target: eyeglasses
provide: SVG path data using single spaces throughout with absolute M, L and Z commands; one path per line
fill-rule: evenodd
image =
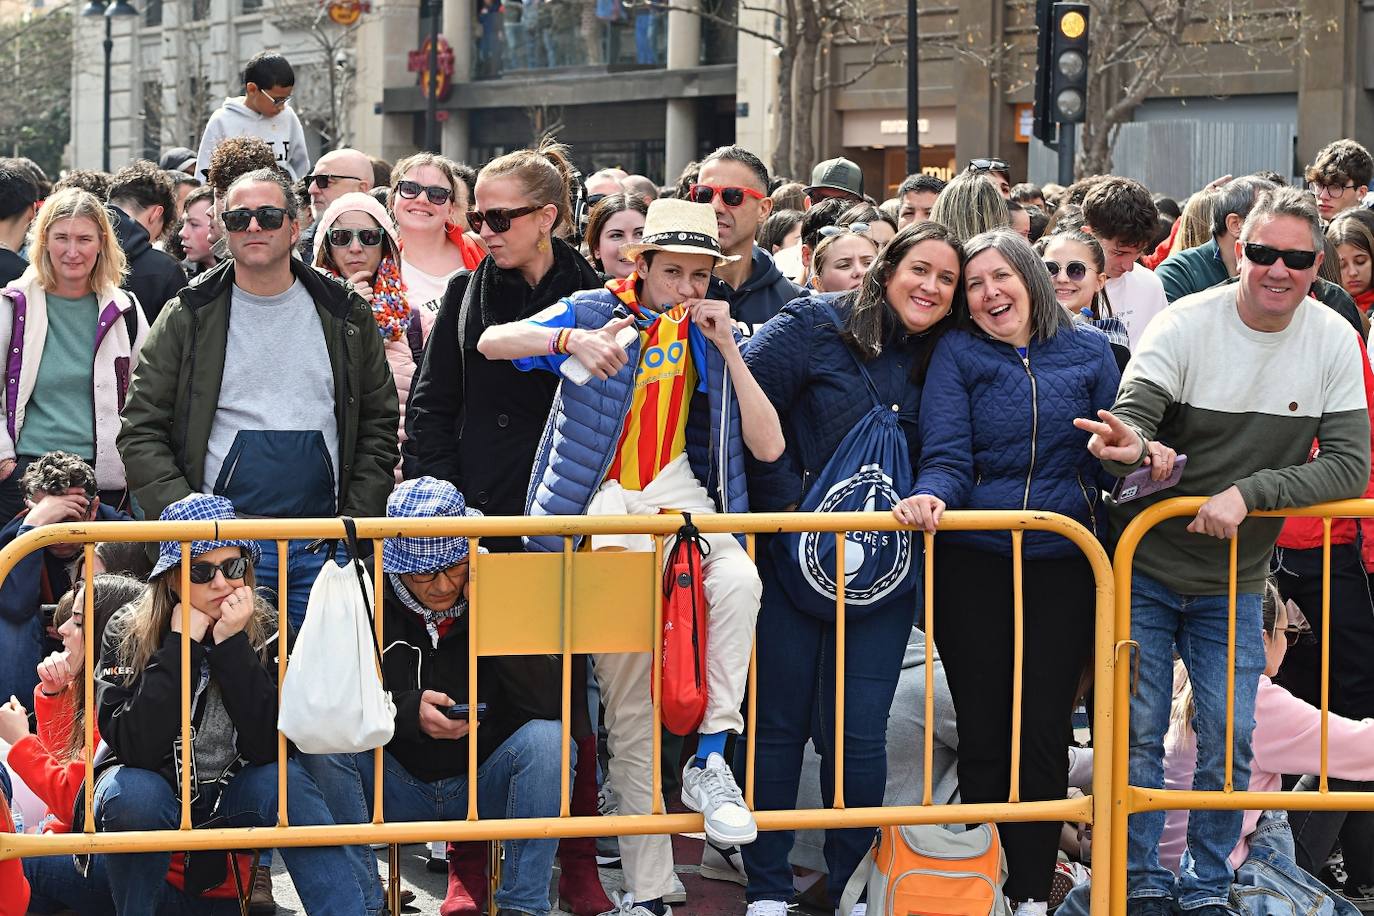
M 338 228 L 331 228 L 328 234 L 328 242 L 332 247 L 341 248 L 351 247 L 355 238 L 363 247 L 376 247 L 381 244 L 383 237 L 383 230 L 379 228 L 362 228 L 358 229 Z
M 467 562 L 463 562 L 447 568 L 430 572 L 410 574 L 411 580 L 419 584 L 428 584 L 434 582 L 441 574 L 451 582 L 456 582 L 466 577 L 468 568 Z
M 350 176 L 331 174 L 319 173 L 307 175 L 304 180 L 308 188 L 311 184 L 317 185 L 320 190 L 327 190 L 333 181 L 352 181 L 361 182 L 362 179 Z
M 222 219 L 226 230 L 232 233 L 239 233 L 247 231 L 252 220 L 256 219 L 260 229 L 269 231 L 280 229 L 287 215 L 287 211 L 281 207 L 264 206 L 254 209 L 240 208 L 223 212 Z
M 1061 267 L 1058 262 L 1046 260 L 1044 264 L 1050 277 L 1057 277 L 1062 270 L 1070 281 L 1079 282 L 1083 280 L 1090 268 L 1084 263 L 1080 261 L 1071 261 Z
M 1270 266 L 1281 258 L 1288 269 L 1295 270 L 1306 270 L 1312 267 L 1317 257 L 1316 251 L 1279 249 L 1256 243 L 1245 243 L 1243 249 L 1246 259 L 1261 266 Z
M 701 184 L 691 185 L 689 196 L 693 202 L 704 204 L 710 204 L 718 193 L 725 206 L 734 208 L 742 205 L 746 196 L 760 200 L 766 196 L 762 193 L 750 188 L 731 186 L 720 186 Z
M 1308 183 L 1308 188 L 1312 193 L 1318 197 L 1331 199 L 1342 196 L 1345 191 L 1355 188 L 1356 186 L 1353 182 L 1347 185 L 1327 184 L 1321 182 L 1313 181 Z
M 423 192 L 430 203 L 437 205 L 445 205 L 453 195 L 452 189 L 439 186 L 423 186 L 414 181 L 403 180 L 396 183 L 395 190 L 404 199 L 416 199 Z
M 1305 637 L 1313 633 L 1309 627 L 1300 627 L 1290 626 L 1283 629 L 1282 632 L 1289 648 L 1295 646 Z
M 1009 173 L 1010 167 L 1006 161 L 996 158 L 977 158 L 969 160 L 968 171 L 973 172 L 983 172 L 987 171 Z
M 248 558 L 240 556 L 217 564 L 205 562 L 194 562 L 190 564 L 190 581 L 195 584 L 208 584 L 213 580 L 217 571 L 222 573 L 227 580 L 242 580 L 251 566 L 251 562 Z
M 526 206 L 512 209 L 500 208 L 494 208 L 483 211 L 474 210 L 468 211 L 466 215 L 469 225 L 474 232 L 480 232 L 484 223 L 488 225 L 492 232 L 499 234 L 509 230 L 514 219 L 533 213 L 542 208 L 537 206 Z
M 281 108 L 288 104 L 291 98 L 290 94 L 278 98 L 265 91 L 260 89 L 260 93 L 272 102 L 275 108 Z

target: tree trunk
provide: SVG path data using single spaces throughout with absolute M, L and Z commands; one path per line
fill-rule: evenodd
M 784 40 L 779 47 L 778 100 L 776 140 L 772 155 L 772 170 L 774 174 L 791 176 L 791 165 L 793 147 L 794 113 L 794 73 L 796 57 L 795 36 L 797 32 L 796 0 L 787 0 L 785 5 Z

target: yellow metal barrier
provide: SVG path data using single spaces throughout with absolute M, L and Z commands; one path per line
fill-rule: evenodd
M 661 571 L 665 538 L 677 533 L 679 516 L 643 516 L 357 520 L 357 536 L 374 542 L 375 605 L 382 608 L 383 592 L 380 539 L 388 537 L 454 535 L 471 537 L 469 613 L 471 617 L 469 696 L 476 696 L 478 655 L 558 654 L 563 658 L 561 816 L 505 820 L 478 819 L 475 791 L 470 791 L 467 821 L 383 822 L 382 765 L 376 765 L 373 822 L 361 832 L 356 825 L 289 826 L 286 814 L 285 738 L 279 735 L 277 827 L 191 829 L 189 796 L 183 798 L 179 829 L 96 834 L 92 810 L 94 593 L 86 588 L 86 808 L 83 834 L 0 835 L 0 860 L 33 855 L 261 848 L 328 845 L 701 832 L 701 815 L 662 813 L 658 727 L 653 728 L 652 774 L 656 810 L 650 815 L 570 817 L 570 657 L 579 653 L 653 652 L 655 661 L 652 691 L 655 720 L 661 722 Z M 837 689 L 834 808 L 756 812 L 759 829 L 825 829 L 903 824 L 1030 821 L 1094 821 L 1094 845 L 1100 861 L 1109 861 L 1122 835 L 1107 818 L 1094 818 L 1094 800 L 1111 798 L 1109 749 L 1115 747 L 1112 690 L 1115 653 L 1112 568 L 1103 548 L 1088 530 L 1062 515 L 1029 511 L 947 511 L 939 531 L 1011 530 L 1014 560 L 1014 691 L 1011 777 L 1007 804 L 931 805 L 934 729 L 925 729 L 922 804 L 897 807 L 847 808 L 843 797 L 843 691 Z M 1021 670 L 1023 657 L 1022 544 L 1025 531 L 1049 532 L 1069 539 L 1084 553 L 1095 575 L 1096 603 L 1094 736 L 1096 757 L 1092 795 L 1078 799 L 1019 802 Z M 336 519 L 113 523 L 49 525 L 24 534 L 0 551 L 0 582 L 26 554 L 53 544 L 83 543 L 89 569 L 96 541 L 178 541 L 182 543 L 181 589 L 189 593 L 189 541 L 227 539 L 277 540 L 279 562 L 278 594 L 286 594 L 286 541 L 343 537 L 343 525 Z M 833 532 L 837 540 L 836 581 L 844 581 L 846 532 L 901 530 L 889 513 L 789 513 L 695 516 L 702 533 L 743 533 L 752 559 L 756 535 L 789 531 Z M 562 554 L 477 554 L 481 538 L 539 534 L 564 537 Z M 654 552 L 574 552 L 572 537 L 587 534 L 645 534 L 654 538 Z M 181 732 L 190 733 L 189 640 L 183 640 Z M 841 591 L 836 614 L 837 686 L 844 683 L 845 618 Z M 752 806 L 755 752 L 753 731 L 747 728 L 745 796 Z M 935 535 L 924 534 L 926 595 L 933 595 Z M 1098 881 L 1093 896 L 1095 914 L 1107 912 L 1108 882 Z M 925 717 L 933 722 L 933 666 L 926 666 Z M 936 609 L 926 601 L 927 639 L 934 640 Z M 182 772 L 190 772 L 191 740 L 182 740 Z M 749 712 L 753 721 L 756 670 L 751 656 Z M 469 772 L 476 773 L 476 742 L 468 742 Z M 279 661 L 279 683 L 283 682 L 288 661 L 283 651 Z M 183 605 L 183 632 L 189 632 L 189 605 Z M 475 728 L 475 703 L 470 706 L 469 728 Z
M 1137 647 L 1130 637 L 1132 572 L 1136 550 L 1147 533 L 1164 520 L 1195 515 L 1206 500 L 1200 497 L 1184 497 L 1162 501 L 1143 510 L 1124 530 L 1118 542 L 1114 559 L 1117 641 L 1115 645 L 1114 732 L 1110 757 L 1113 769 L 1110 818 L 1100 815 L 1099 824 L 1109 820 L 1116 841 L 1109 855 L 1095 860 L 1110 863 L 1111 912 L 1124 912 L 1127 887 L 1127 853 L 1125 841 L 1129 815 L 1140 812 L 1183 809 L 1284 810 L 1374 810 L 1374 793 L 1330 792 L 1327 781 L 1330 665 L 1331 532 L 1333 519 L 1374 517 L 1374 499 L 1347 500 L 1300 508 L 1251 513 L 1251 517 L 1276 518 L 1319 518 L 1323 520 L 1320 771 L 1318 792 L 1236 792 L 1233 781 L 1237 571 L 1237 538 L 1230 539 L 1228 582 L 1228 648 L 1227 652 L 1226 749 L 1223 790 L 1216 791 L 1173 790 L 1131 786 L 1129 778 L 1129 720 L 1133 665 L 1121 654 Z M 1094 764 L 1102 760 L 1100 744 Z M 1102 877 L 1100 870 L 1094 872 L 1095 883 Z M 1094 893 L 1094 914 L 1099 897 Z

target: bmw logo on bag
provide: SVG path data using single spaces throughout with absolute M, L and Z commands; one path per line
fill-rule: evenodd
M 845 603 L 867 605 L 880 601 L 905 581 L 911 569 L 913 554 L 913 542 L 909 532 L 889 531 L 853 531 L 847 533 L 845 551 Z M 814 511 L 829 512 L 855 507 L 857 493 L 868 490 L 863 499 L 863 511 L 887 512 L 900 500 L 892 480 L 879 464 L 866 464 L 850 477 L 835 484 L 826 494 Z M 798 541 L 798 564 L 808 584 L 819 593 L 833 597 L 838 589 L 835 580 L 835 542 L 833 533 L 806 532 Z

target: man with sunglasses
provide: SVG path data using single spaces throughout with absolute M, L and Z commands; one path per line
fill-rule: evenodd
M 769 320 L 788 302 L 802 294 L 801 288 L 787 279 L 777 267 L 771 255 L 754 243 L 759 228 L 772 211 L 773 203 L 769 196 L 769 176 L 766 166 L 754 154 L 740 146 L 725 146 L 717 149 L 702 161 L 697 182 L 690 187 L 689 197 L 693 202 L 711 205 L 716 215 L 716 229 L 722 250 L 731 260 L 715 269 L 709 292 L 710 298 L 729 302 L 731 317 L 745 336 L 752 335 L 754 328 Z
M 355 149 L 344 148 L 327 152 L 318 159 L 313 169 L 305 178 L 313 220 L 310 227 L 302 232 L 297 248 L 302 258 L 308 262 L 313 260 L 315 231 L 326 210 L 333 201 L 344 194 L 356 191 L 366 193 L 372 189 L 373 172 L 371 161 L 366 155 Z
M 218 214 L 232 256 L 168 303 L 157 332 L 149 334 L 129 390 L 118 443 L 139 505 L 148 518 L 191 491 L 227 496 L 242 515 L 260 517 L 376 516 L 382 514 L 397 462 L 399 409 L 395 386 L 371 308 L 352 291 L 291 256 L 298 234 L 295 197 L 281 172 L 258 169 L 231 183 Z M 304 542 L 292 542 L 289 549 L 289 594 L 279 601 L 299 629 L 310 587 L 324 557 L 306 552 Z M 258 568 L 260 580 L 271 588 L 277 580 L 277 549 L 271 544 Z
M 1130 784 L 1146 788 L 1163 786 L 1163 738 L 1169 722 L 1174 648 L 1188 668 L 1195 695 L 1198 759 L 1194 789 L 1219 791 L 1225 777 L 1227 715 L 1229 590 L 1235 588 L 1233 783 L 1239 792 L 1248 786 L 1256 689 L 1266 660 L 1261 642 L 1261 597 L 1281 519 L 1247 519 L 1248 513 L 1356 497 L 1365 491 L 1370 471 L 1370 422 L 1364 384 L 1366 358 L 1359 338 L 1341 318 L 1307 295 L 1322 259 L 1323 238 L 1319 216 L 1310 196 L 1286 187 L 1262 193 L 1243 225 L 1237 243 L 1239 281 L 1184 298 L 1154 319 L 1126 370 L 1114 408 L 1074 423 L 1092 434 L 1088 447 L 1112 475 L 1123 476 L 1141 466 L 1147 440 L 1157 439 L 1190 459 L 1179 485 L 1129 503 L 1107 502 L 1113 538 L 1146 507 L 1175 496 L 1209 496 L 1195 517 L 1166 520 L 1145 536 L 1135 556 L 1130 637 L 1138 644 L 1139 688 L 1130 705 Z M 1228 858 L 1241 834 L 1241 811 L 1192 811 L 1188 843 L 1193 865 L 1178 877 L 1160 865 L 1158 849 L 1164 812 L 1133 814 L 1127 837 L 1129 916 L 1165 916 L 1176 902 L 1187 913 L 1205 916 L 1226 914 L 1232 872 Z M 1235 580 L 1229 580 L 1230 550 L 1236 551 Z
M 202 177 L 208 173 L 211 157 L 219 142 L 230 137 L 249 135 L 261 138 L 271 147 L 279 166 L 288 172 L 293 181 L 307 174 L 310 165 L 304 133 L 298 117 L 288 106 L 295 84 L 294 70 L 286 59 L 278 53 L 263 51 L 250 59 L 243 73 L 244 95 L 225 99 L 224 104 L 211 115 L 200 142 L 195 174 Z

